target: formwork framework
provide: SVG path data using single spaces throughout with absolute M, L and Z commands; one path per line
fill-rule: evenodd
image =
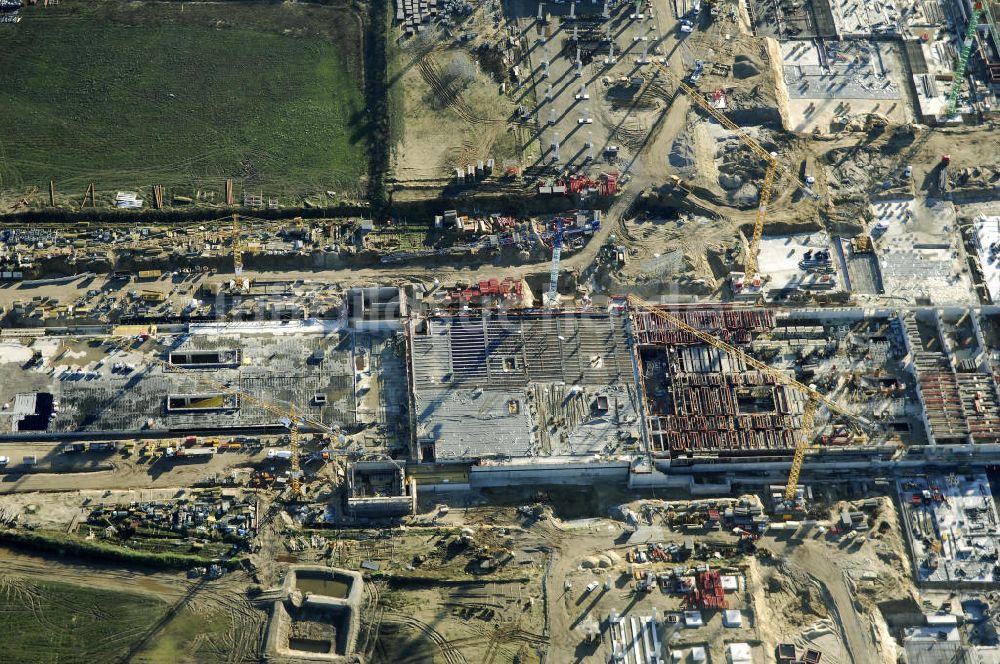
M 1000 386 L 997 366 L 983 364 L 979 359 L 959 359 L 947 333 L 948 326 L 936 312 L 931 312 L 930 319 L 924 321 L 932 341 L 931 348 L 923 341 L 916 318 L 912 313 L 903 314 L 901 322 L 908 351 L 909 368 L 916 380 L 917 392 L 929 438 L 933 444 L 994 443 L 1000 441 Z M 971 346 L 964 349 L 967 354 L 986 358 L 984 343 L 977 316 L 972 316 Z
M 640 378 L 644 389 L 644 408 L 651 453 L 654 457 L 675 459 L 687 456 L 719 455 L 759 455 L 773 452 L 786 455 L 795 448 L 796 430 L 800 426 L 803 408 L 801 395 L 778 384 L 774 377 L 748 368 L 737 358 L 705 345 L 695 337 L 648 312 L 636 311 L 633 316 L 633 327 L 639 361 Z M 752 308 L 710 309 L 691 306 L 670 312 L 689 325 L 737 346 L 747 345 L 760 333 L 771 331 L 775 325 L 774 314 L 768 310 Z

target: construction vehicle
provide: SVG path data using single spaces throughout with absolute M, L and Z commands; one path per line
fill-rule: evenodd
M 873 253 L 873 244 L 870 236 L 866 234 L 860 234 L 851 238 L 850 242 L 854 253 Z
M 652 306 L 632 294 L 626 298 L 630 306 L 658 317 L 673 326 L 693 336 L 708 345 L 741 360 L 745 365 L 774 379 L 775 383 L 798 391 L 806 397 L 801 424 L 801 435 L 795 445 L 792 462 L 784 492 L 785 503 L 791 503 L 795 501 L 798 482 L 806 451 L 811 445 L 811 439 L 817 408 L 821 403 L 832 413 L 850 418 L 866 427 L 870 424 L 867 420 L 847 410 L 812 387 L 808 386 L 718 338 L 688 324 L 678 317 L 662 309 Z
M 689 196 L 691 192 L 690 187 L 686 181 L 674 174 L 668 175 L 669 181 L 669 193 L 679 198 L 683 198 Z
M 954 79 L 949 94 L 946 115 L 950 117 L 956 115 L 958 97 L 964 81 L 967 66 L 975 40 L 975 36 L 981 18 L 985 10 L 982 2 L 974 2 L 973 11 L 968 23 L 957 67 L 954 73 Z
M 765 176 L 760 189 L 758 210 L 755 219 L 753 235 L 746 253 L 745 272 L 732 272 L 732 283 L 734 292 L 738 293 L 757 290 L 763 284 L 758 267 L 758 254 L 764 224 L 773 188 L 779 172 L 784 173 L 788 171 L 788 167 L 778 160 L 777 154 L 764 149 L 748 132 L 731 120 L 716 108 L 699 92 L 689 85 L 664 64 L 654 61 L 653 64 L 681 89 L 701 108 L 724 127 L 734 133 L 757 156 L 766 164 Z M 811 198 L 817 199 L 818 195 L 801 182 L 797 182 L 798 186 L 804 189 Z
M 294 499 L 299 499 L 303 496 L 300 463 L 300 427 L 303 423 L 330 435 L 335 435 L 335 431 L 321 422 L 307 416 L 291 405 L 275 404 L 211 378 L 203 372 L 182 367 L 151 355 L 146 355 L 149 361 L 171 372 L 184 374 L 205 385 L 221 393 L 239 398 L 242 403 L 251 404 L 279 417 L 279 421 L 290 431 L 289 442 L 290 446 L 289 457 L 291 466 L 290 473 L 290 485 L 291 494 Z M 214 446 L 207 446 L 211 452 L 194 455 L 184 455 L 206 457 L 217 452 Z M 170 447 L 167 456 L 173 456 Z M 180 457 L 180 450 L 175 453 Z M 124 346 L 119 349 L 125 351 Z

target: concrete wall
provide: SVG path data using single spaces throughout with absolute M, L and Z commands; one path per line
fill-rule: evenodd
M 589 484 L 594 481 L 616 481 L 626 485 L 628 480 L 630 464 L 624 461 L 601 463 L 567 463 L 557 464 L 524 462 L 490 466 L 474 466 L 470 469 L 469 484 L 474 489 L 478 488 L 540 484 L 557 484 L 570 485 Z
M 712 483 L 696 483 L 693 475 L 669 475 L 658 470 L 646 473 L 632 473 L 629 477 L 629 489 L 659 488 L 670 489 L 677 489 L 689 491 L 692 496 L 701 495 L 730 495 L 732 490 L 731 483 L 727 481 Z
M 397 497 L 363 498 L 349 498 L 347 502 L 348 511 L 354 516 L 378 518 L 382 517 L 403 516 L 412 514 L 414 511 L 415 497 L 407 496 L 399 496 Z

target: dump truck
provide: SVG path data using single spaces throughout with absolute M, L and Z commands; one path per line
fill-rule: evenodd
M 89 450 L 93 452 L 114 452 L 117 448 L 117 443 L 112 441 L 107 442 L 94 442 L 89 444 Z

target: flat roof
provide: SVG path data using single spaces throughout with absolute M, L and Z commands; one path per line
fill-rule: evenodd
M 411 322 L 411 363 L 417 446 L 433 445 L 437 460 L 477 458 L 487 456 L 579 456 L 607 452 L 627 436 L 639 438 L 638 400 L 624 318 L 605 314 L 527 314 L 518 315 L 435 318 Z

